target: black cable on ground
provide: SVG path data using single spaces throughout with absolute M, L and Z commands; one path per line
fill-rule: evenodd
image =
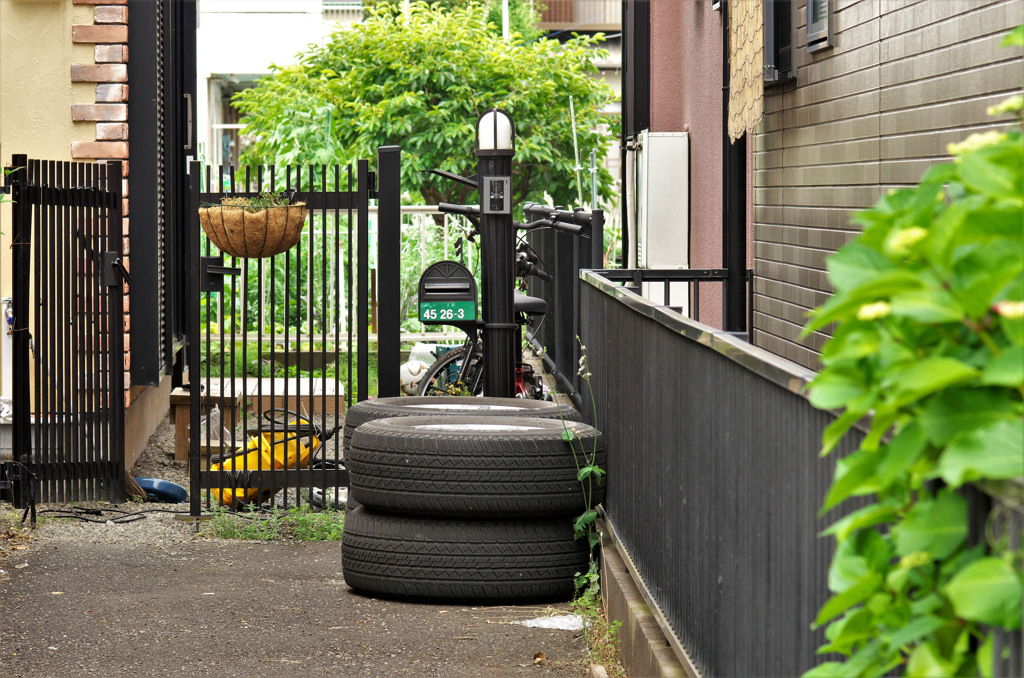
M 179 511 L 167 509 L 145 509 L 137 511 L 129 511 L 111 508 L 100 509 L 77 506 L 73 506 L 69 508 L 40 510 L 38 514 L 50 514 L 58 518 L 69 518 L 84 521 L 82 522 L 123 524 L 138 521 L 144 519 L 148 513 L 189 514 L 188 510 Z M 104 513 L 119 514 L 114 518 L 103 518 Z

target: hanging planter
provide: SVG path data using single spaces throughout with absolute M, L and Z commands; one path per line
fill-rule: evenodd
M 266 258 L 285 251 L 295 245 L 299 240 L 307 214 L 307 206 L 303 203 L 288 204 L 288 199 L 274 193 L 263 193 L 255 198 L 222 198 L 222 204 L 199 208 L 200 222 L 204 231 L 213 244 L 223 252 L 235 257 Z

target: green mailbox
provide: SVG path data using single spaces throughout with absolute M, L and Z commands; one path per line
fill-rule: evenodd
M 473 324 L 478 320 L 477 305 L 477 289 L 476 282 L 471 272 L 460 262 L 445 260 L 433 264 L 424 271 L 420 278 L 418 287 L 419 319 L 423 324 L 443 324 L 457 326 L 464 324 Z

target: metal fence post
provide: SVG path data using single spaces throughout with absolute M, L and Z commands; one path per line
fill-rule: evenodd
M 400 395 L 401 271 L 401 196 L 400 175 L 401 149 L 397 146 L 378 147 L 378 298 L 379 302 L 378 321 L 378 397 L 392 397 Z
M 362 401 L 368 399 L 369 345 L 369 237 L 368 202 L 371 186 L 368 161 L 360 158 L 357 162 L 357 230 L 356 234 L 357 244 L 357 273 L 356 277 L 357 293 L 357 344 L 358 348 L 357 361 L 357 400 Z
M 27 203 L 25 186 L 28 172 L 28 155 L 13 155 L 12 166 L 17 168 L 11 175 L 12 223 L 12 270 L 13 324 L 11 328 L 13 359 L 13 400 L 12 457 L 17 466 L 17 481 L 14 487 L 13 498 L 14 505 L 19 508 L 26 506 L 33 494 L 29 476 L 32 452 L 30 411 L 31 407 L 29 337 L 29 299 L 31 292 L 31 258 L 32 244 L 30 228 L 30 210 Z
M 120 273 L 123 269 L 123 251 L 122 162 L 116 161 L 108 164 L 106 176 L 107 182 L 105 189 L 109 194 L 107 214 L 107 250 L 113 252 L 116 265 L 122 267 L 117 275 L 113 276 L 115 283 L 107 290 L 109 323 L 107 329 L 111 349 L 108 354 L 110 382 L 109 406 L 110 414 L 110 460 L 119 479 L 123 480 L 126 473 L 125 462 L 124 416 L 125 412 L 125 374 L 124 325 L 125 279 Z M 114 502 L 122 502 L 124 498 L 123 483 L 119 482 L 111 484 L 109 495 Z

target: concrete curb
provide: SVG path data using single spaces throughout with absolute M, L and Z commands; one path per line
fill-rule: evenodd
M 623 623 L 616 636 L 621 662 L 630 676 L 660 676 L 664 678 L 699 678 L 699 674 L 687 671 L 675 653 L 634 581 L 624 561 L 610 537 L 602 529 L 601 560 L 601 589 L 608 618 Z

